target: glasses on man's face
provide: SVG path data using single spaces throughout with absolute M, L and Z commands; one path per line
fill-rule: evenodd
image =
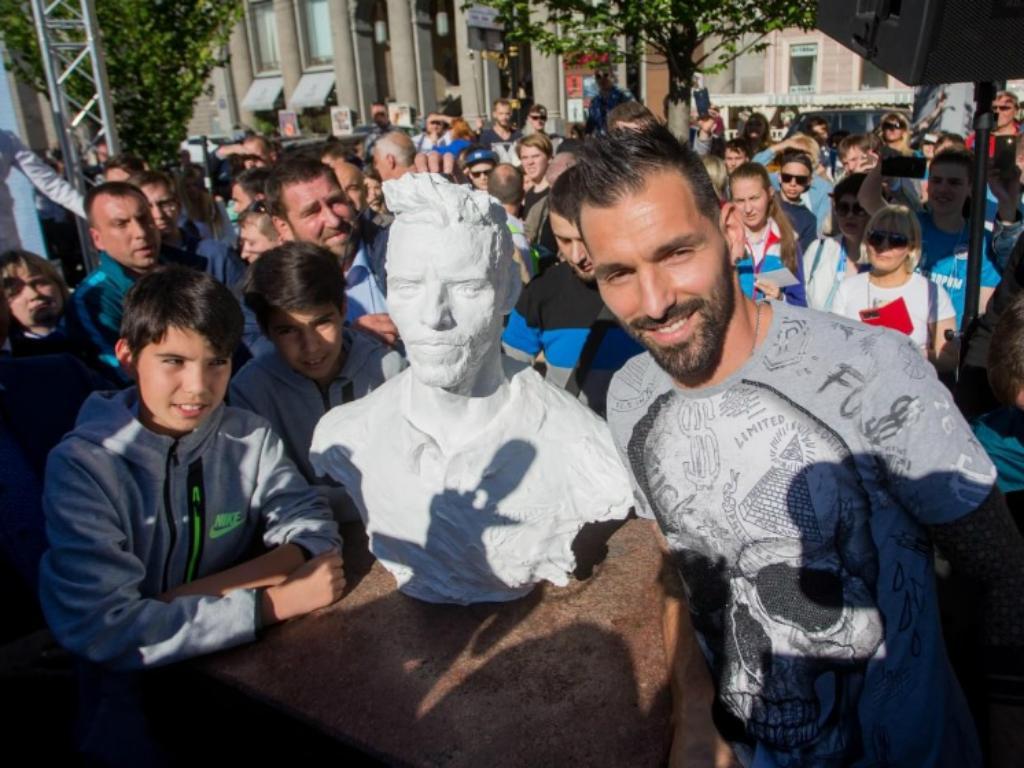
M 909 239 L 907 235 L 883 230 L 871 230 L 868 234 L 867 240 L 869 245 L 877 250 L 881 250 L 887 244 L 893 248 L 903 248 L 909 246 Z
M 846 216 L 853 215 L 860 216 L 866 213 L 865 209 L 858 204 L 854 203 L 841 203 L 843 202 L 835 204 L 835 211 L 840 216 Z
M 1001 104 L 999 105 L 994 105 L 993 108 L 995 111 L 1002 112 L 1008 112 L 1015 111 L 1015 108 L 1010 104 Z
M 468 175 L 472 178 L 477 179 L 481 178 L 485 178 L 489 176 L 493 169 L 488 168 L 484 169 L 475 171 L 472 170 L 468 171 Z
M 802 186 L 807 186 L 810 181 L 810 177 L 807 175 L 802 175 L 785 173 L 781 173 L 780 177 L 783 183 L 796 183 Z
M 542 115 L 538 114 L 530 114 L 528 119 L 534 120 L 545 121 L 546 117 Z
M 882 124 L 883 130 L 888 131 L 905 130 L 904 126 L 900 123 L 896 122 L 886 122 Z

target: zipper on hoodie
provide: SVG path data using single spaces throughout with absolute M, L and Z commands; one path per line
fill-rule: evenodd
M 355 400 L 354 391 L 354 384 L 351 380 L 347 380 L 342 384 L 341 393 L 341 403 L 345 404 Z M 326 390 L 320 389 L 320 394 L 325 415 L 332 407 L 330 399 L 330 385 Z
M 162 581 L 162 592 L 168 591 L 170 565 L 175 547 L 177 536 L 177 526 L 174 513 L 171 494 L 172 476 L 172 468 L 178 464 L 177 453 L 178 442 L 174 441 L 168 452 L 165 464 L 165 475 L 163 491 L 163 498 L 166 518 L 168 525 L 170 541 L 167 548 Z
M 197 572 L 203 550 L 203 532 L 205 528 L 205 491 L 203 483 L 203 477 L 202 458 L 189 464 L 187 479 L 189 519 L 188 527 L 189 537 L 188 556 L 185 577 L 185 584 L 193 581 Z

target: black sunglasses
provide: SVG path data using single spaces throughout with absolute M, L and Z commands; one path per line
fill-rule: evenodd
M 267 205 L 264 199 L 257 199 L 251 203 L 245 210 L 245 212 L 258 213 L 264 213 L 268 211 Z
M 791 183 L 795 182 L 803 186 L 807 186 L 810 180 L 810 176 L 785 173 L 781 173 L 780 177 L 783 183 Z
M 904 234 L 880 230 L 871 230 L 868 234 L 867 238 L 869 245 L 876 249 L 882 249 L 887 242 L 893 248 L 903 248 L 908 246 L 910 241 L 908 236 Z
M 493 170 L 493 168 L 474 171 L 471 170 L 467 172 L 470 177 L 475 178 L 488 177 Z
M 866 213 L 865 209 L 858 204 L 837 203 L 835 206 L 835 210 L 840 216 L 855 215 L 862 215 Z
M 896 122 L 886 122 L 882 124 L 883 130 L 906 130 L 905 126 L 900 123 Z

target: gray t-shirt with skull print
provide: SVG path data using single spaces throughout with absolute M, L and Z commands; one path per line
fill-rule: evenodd
M 939 622 L 927 525 L 950 522 L 975 510 L 994 485 L 995 470 L 921 353 L 905 336 L 828 315 L 775 303 L 769 334 L 742 369 L 720 384 L 697 390 L 680 390 L 648 353 L 632 359 L 615 377 L 609 391 L 608 422 L 633 479 L 639 510 L 656 516 L 683 577 L 695 627 L 716 684 L 716 723 L 746 766 L 973 766 L 981 763 L 973 724 L 946 657 Z

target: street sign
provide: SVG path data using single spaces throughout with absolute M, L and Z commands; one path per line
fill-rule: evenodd
M 504 25 L 496 20 L 499 15 L 498 10 L 484 6 L 473 6 L 465 11 L 467 26 L 481 29 L 500 30 L 504 30 Z

